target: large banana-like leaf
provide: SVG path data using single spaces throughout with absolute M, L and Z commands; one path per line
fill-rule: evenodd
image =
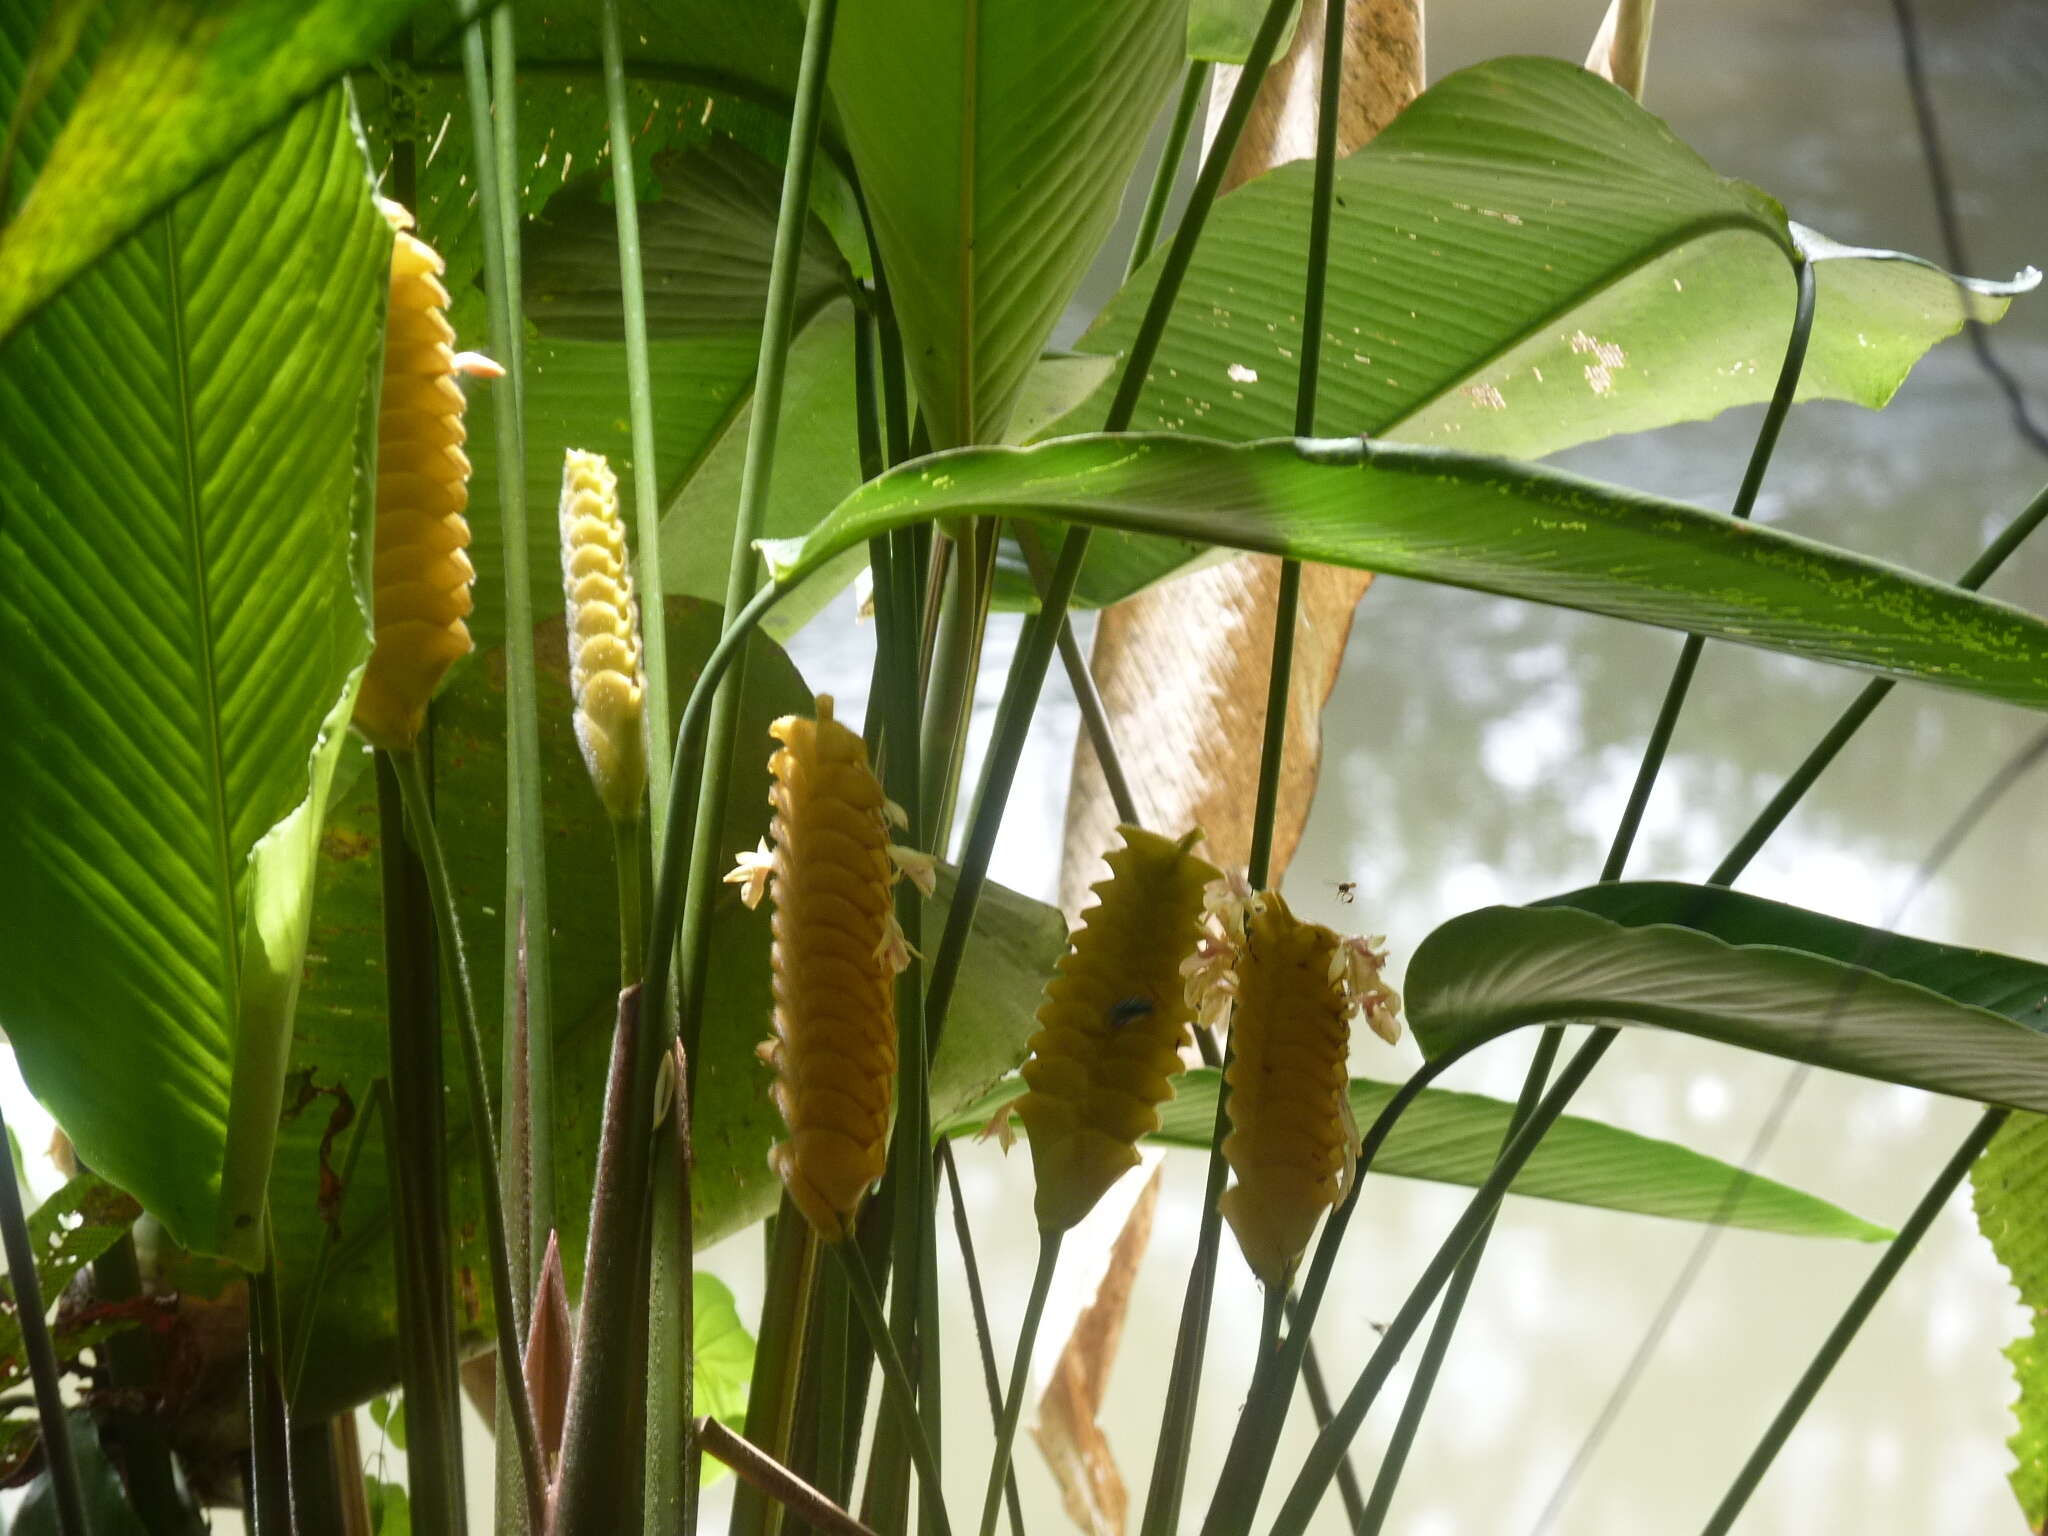
M 108 252 L 0 349 L 0 719 L 0 836 L 14 867 L 0 889 L 0 1015 L 28 1080 L 96 1169 L 137 1196 L 186 1246 L 260 1264 L 263 1211 L 326 794 L 367 647 L 368 428 L 390 243 L 339 88 L 322 97 Z
M 543 769 L 550 816 L 550 912 L 555 931 L 557 1200 L 571 1287 L 579 1276 L 619 975 L 611 836 L 573 735 L 562 619 L 553 618 L 537 634 Z M 767 1215 L 781 1192 L 765 1156 L 782 1131 L 755 1048 L 766 1036 L 771 1007 L 768 910 L 748 911 L 727 886 L 714 913 L 714 953 L 693 1117 L 695 1237 L 707 1245 Z M 375 799 L 367 771 L 338 803 L 323 853 L 309 972 L 291 1063 L 313 1089 L 344 1088 L 358 1106 L 386 1066 Z M 496 1060 L 503 928 L 495 910 L 502 891 L 505 787 L 502 651 L 477 656 L 452 678 L 435 711 L 441 829 L 464 919 L 489 1059 Z M 297 1407 L 304 1414 L 328 1414 L 395 1381 L 395 1323 L 382 1131 L 372 1127 L 348 1192 Z M 983 902 L 969 959 L 982 981 L 955 1011 L 934 1072 L 934 1101 L 943 1114 L 971 1100 L 1021 1060 L 1039 990 L 1065 945 L 1065 927 L 1049 908 L 993 888 Z M 270 1193 L 285 1314 L 295 1325 L 327 1227 L 322 1216 L 322 1166 L 339 1167 L 341 1146 L 324 1146 L 334 1099 L 314 1099 L 284 1127 Z M 758 638 L 749 653 L 739 738 L 743 745 L 722 842 L 724 857 L 753 847 L 768 828 L 768 724 L 779 715 L 812 710 L 811 693 L 781 650 Z M 472 1138 L 459 1099 L 451 1099 L 451 1201 L 461 1326 L 480 1341 L 489 1335 L 489 1295 Z M 715 605 L 672 597 L 669 641 L 673 703 L 679 709 L 722 627 Z M 929 924 L 943 922 L 944 884 Z
M 2027 1332 L 2014 1339 L 2005 1350 L 2019 1391 L 2012 1407 L 2017 1427 L 2008 1442 L 2016 1463 L 2008 1477 L 2030 1532 L 2048 1527 L 2048 1117 L 2021 1113 L 2006 1123 L 1971 1171 L 1974 1205 L 1980 1229 L 2008 1274 L 2031 1321 Z
M 1795 946 L 1805 923 L 1787 924 L 1783 942 L 1727 941 L 1706 921 L 1699 928 L 1670 922 L 1628 926 L 1575 905 L 1481 908 L 1438 927 L 1415 952 L 1404 986 L 1408 1013 L 1417 1040 L 1431 1056 L 1484 1041 L 1521 1025 L 1583 1019 L 1657 1026 L 1806 1063 L 1983 1102 L 2048 1111 L 2048 1035 L 2042 1032 L 2048 968 L 1863 931 L 1863 943 L 1851 957 L 1836 958 L 1831 941 L 1818 954 Z M 1976 1001 L 1987 969 L 1996 978 L 1985 1004 Z M 1988 1003 L 2022 1004 L 2011 1017 Z M 1941 987 L 1950 976 L 1960 981 L 1953 996 Z
M 1794 308 L 1793 254 L 1803 246 L 1819 254 L 1816 321 L 1798 395 L 1882 406 L 1921 355 L 1970 316 L 1994 321 L 2038 273 L 2004 284 L 1966 283 L 1893 253 L 1849 251 L 1788 223 L 1781 207 L 1757 188 L 1719 175 L 1621 90 L 1561 60 L 1509 57 L 1446 76 L 1337 170 L 1318 430 L 1533 458 L 1606 436 L 1702 418 L 1771 396 Z M 1312 169 L 1297 163 L 1267 174 L 1221 199 L 1210 219 L 1151 370 L 1132 425 L 1242 441 L 1292 432 L 1300 340 L 1300 254 L 1306 247 Z M 1079 599 L 1107 604 L 1186 563 L 1188 552 L 1154 544 L 1093 551 Z M 1127 350 L 1158 276 L 1158 256 L 1138 271 L 1077 345 L 1113 354 Z M 1104 396 L 1074 417 L 1097 426 Z
M 830 71 L 833 93 L 859 172 L 904 337 L 907 357 L 932 442 L 942 447 L 1000 440 L 1018 390 L 1111 224 L 1146 135 L 1183 58 L 1186 0 L 969 0 L 862 0 L 839 10 Z
M 1056 440 L 1026 449 L 967 449 L 920 460 L 866 484 L 804 539 L 762 545 L 776 580 L 791 585 L 878 531 L 931 518 L 976 514 L 1084 524 L 1127 535 L 1162 534 L 1466 587 L 1677 629 L 2039 707 L 2048 707 L 2048 624 L 2013 607 L 1788 533 L 1533 465 L 1359 440 L 1287 440 L 1239 445 L 1157 434 L 1102 434 Z
M 0 339 L 111 246 L 345 70 L 366 61 L 412 8 L 416 0 L 154 0 L 148 4 L 94 7 L 78 50 L 40 120 L 24 124 L 25 159 L 41 169 L 24 203 L 0 232 Z M 11 109 L 43 6 L 14 4 L 0 20 L 0 108 Z
M 1802 1236 L 1882 1241 L 1891 1233 L 1817 1197 L 1743 1171 L 1678 1144 L 1639 1135 L 1593 1120 L 1565 1115 L 1550 1131 L 1512 1187 L 1511 1193 L 1568 1204 Z M 1492 1173 L 1515 1106 L 1483 1095 L 1426 1088 L 1405 1111 L 1375 1156 L 1371 1173 L 1476 1187 Z M 1196 1067 L 1175 1080 L 1175 1096 L 1160 1108 L 1161 1128 L 1148 1138 L 1157 1144 L 1203 1150 L 1211 1145 L 1215 1121 L 1217 1070 Z M 1013 1078 L 939 1129 L 945 1134 L 964 1135 L 980 1129 L 1000 1106 L 1022 1095 L 1022 1078 Z M 1361 1129 L 1370 1126 L 1398 1090 L 1395 1084 L 1354 1077 L 1348 1089 L 1353 1118 Z

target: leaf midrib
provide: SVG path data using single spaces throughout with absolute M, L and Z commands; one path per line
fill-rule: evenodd
M 230 1005 L 240 986 L 240 953 L 235 934 L 224 750 L 215 662 L 211 598 L 204 541 L 203 501 L 199 481 L 197 440 L 178 235 L 173 211 L 160 216 L 172 370 L 174 375 L 177 443 L 182 473 L 180 491 L 192 566 L 195 660 L 201 695 L 208 789 L 218 864 L 212 882 L 220 950 L 225 962 L 226 1004 Z M 234 1020 L 224 1020 L 232 1035 Z

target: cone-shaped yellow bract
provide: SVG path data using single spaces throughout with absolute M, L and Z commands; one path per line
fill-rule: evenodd
M 831 698 L 819 696 L 816 720 L 785 716 L 770 728 L 781 747 L 771 756 L 772 853 L 766 876 L 773 903 L 773 1037 L 759 1052 L 777 1074 L 772 1093 L 791 1134 L 770 1153 L 770 1163 L 809 1222 L 828 1243 L 849 1235 L 860 1200 L 884 1172 L 897 1059 L 894 981 L 905 953 L 894 915 L 893 870 L 884 791 L 869 768 L 862 738 L 833 719 Z
M 628 823 L 640 817 L 646 780 L 641 643 L 637 604 L 627 564 L 625 530 L 619 509 L 616 479 L 602 455 L 573 449 L 566 452 L 559 519 L 575 729 L 589 773 L 611 818 Z
M 449 298 L 439 279 L 445 264 L 432 249 L 410 234 L 411 215 L 388 201 L 382 205 L 395 230 L 379 418 L 373 585 L 375 643 L 354 709 L 353 724 L 373 745 L 389 750 L 409 749 L 423 726 L 428 703 L 449 667 L 473 648 L 465 620 L 472 608 L 466 485 L 470 467 L 462 448 L 464 396 L 455 379 L 459 364 L 445 310 Z
M 1022 1074 L 1030 1089 L 1015 1105 L 1028 1135 L 1035 1170 L 1037 1219 L 1042 1231 L 1061 1231 L 1081 1221 L 1115 1180 L 1140 1161 L 1134 1143 L 1160 1126 L 1156 1107 L 1170 1097 L 1191 1017 L 1179 968 L 1199 940 L 1205 885 L 1218 878 L 1218 870 L 1189 852 L 1199 833 L 1177 842 L 1133 827 L 1122 827 L 1123 847 L 1107 855 L 1111 877 L 1093 887 L 1099 901 L 1087 911 L 1046 993 Z
M 1278 893 L 1266 893 L 1248 904 L 1234 971 L 1228 1113 L 1232 1128 L 1222 1148 L 1237 1181 L 1219 1203 L 1254 1271 L 1267 1286 L 1285 1284 L 1324 1212 L 1342 1198 L 1356 1160 L 1357 1134 L 1347 1108 L 1349 1021 L 1352 1008 L 1337 961 L 1342 940 L 1329 929 L 1296 919 Z

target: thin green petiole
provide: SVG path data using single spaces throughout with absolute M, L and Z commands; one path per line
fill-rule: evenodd
M 1186 68 L 1179 97 L 1141 215 L 1125 271 L 1126 280 L 1154 250 L 1185 154 L 1194 116 L 1208 96 L 1212 66 L 1208 61 L 1190 61 Z
M 1032 1355 L 1065 1232 L 1041 1230 L 1038 1259 L 1013 1361 L 984 1500 L 979 1536 L 994 1536 L 1001 1508 Z
M 968 1218 L 950 1140 L 942 1138 L 938 1145 L 938 1159 L 946 1177 L 987 1392 L 992 1422 L 999 1422 L 1003 1411 L 1004 1391 L 994 1353 L 991 1328 Z M 1011 1536 L 1023 1536 L 1024 1526 L 1013 1464 L 1005 1476 L 1005 1492 Z
M 613 834 L 621 956 L 620 985 L 622 990 L 641 981 L 644 968 L 644 932 L 642 906 L 641 851 L 644 823 L 636 819 L 631 822 L 614 822 L 612 828 Z
M 462 52 L 476 169 L 476 191 L 485 247 L 486 288 L 493 348 L 508 371 L 509 398 L 495 410 L 506 607 L 506 685 L 510 887 L 505 911 L 507 952 L 525 954 L 524 1026 L 526 1030 L 529 1158 L 530 1258 L 536 1263 L 554 1226 L 552 974 L 534 645 L 534 621 L 524 474 L 522 335 L 517 283 L 517 216 L 516 185 L 504 186 L 498 172 L 516 128 L 510 103 L 493 104 L 480 0 L 461 0 Z M 504 7 L 504 30 L 493 30 L 501 77 L 510 74 L 510 7 Z M 507 1036 L 514 1034 L 509 1012 L 520 1000 L 507 989 Z
M 506 1383 L 528 1499 L 530 1530 L 542 1529 L 546 1487 L 523 1367 L 523 1341 L 517 1337 L 504 1212 L 497 1179 L 497 1141 L 486 1084 L 481 1042 L 466 955 L 460 935 L 458 914 L 418 754 L 408 751 L 388 754 L 401 791 L 411 838 L 424 866 L 443 958 L 451 974 L 472 1124 L 481 1163 L 479 1190 L 485 1217 L 501 1377 Z
M 1574 1094 L 1613 1042 L 1615 1031 L 1597 1032 L 1580 1048 L 1472 1198 L 1383 1335 L 1350 1394 L 1316 1440 L 1276 1519 L 1271 1536 L 1301 1536 L 1379 1391 L 1477 1234 L 1492 1218 L 1508 1188 Z
M 1384 1521 L 1484 1254 L 1492 1229 L 1488 1222 L 1465 1255 L 1437 1316 L 1376 1479 L 1366 1518 L 1358 1527 L 1359 1536 L 1374 1536 Z M 1691 633 L 1683 644 L 1646 745 L 1631 792 L 1610 844 L 1600 877 L 1603 883 L 1621 879 L 1705 646 L 1704 637 Z M 1793 323 L 1772 400 L 1766 412 L 1731 511 L 1738 520 L 1750 518 L 1767 469 L 1794 399 L 1804 363 L 1814 315 L 1816 282 L 1812 264 L 1802 259 L 1795 267 L 1797 293 Z M 1531 1112 L 1563 1040 L 1562 1027 L 1547 1025 L 1529 1068 L 1506 1134 L 1511 1139 Z
M 952 906 L 933 964 L 927 997 L 928 1045 L 936 1049 L 987 873 L 995 839 L 1055 644 L 1058 625 L 1065 617 L 1086 556 L 1090 530 L 1074 526 L 1064 535 L 1039 613 L 1028 622 L 1008 676 L 960 864 Z M 1105 432 L 1127 431 L 1143 393 L 1150 368 L 1224 175 L 1291 7 L 1291 0 L 1269 0 L 1268 10 L 1218 128 L 1214 151 L 1204 162 L 1183 217 L 1168 248 L 1105 421 Z
M 850 1297 L 859 1313 L 883 1375 L 885 1391 L 908 1427 L 911 1453 L 920 1479 L 922 1507 L 939 1536 L 950 1536 L 950 1526 L 946 1518 L 939 1468 L 917 1408 L 914 1387 L 891 1335 L 869 1268 L 856 1241 L 844 1240 L 830 1245 L 846 1272 Z
M 1228 1080 L 1220 1080 L 1196 1255 L 1187 1285 L 1166 1410 L 1143 1526 L 1144 1536 L 1168 1536 L 1178 1528 L 1221 1244 L 1220 1200 L 1227 1180 L 1223 1146 L 1228 1127 Z M 1334 3 L 1325 6 L 1312 200 L 1310 210 L 1294 429 L 1298 437 L 1314 436 L 1327 286 L 1346 6 Z M 1250 887 L 1262 891 L 1269 886 L 1279 791 L 1283 766 L 1301 583 L 1300 562 L 1289 559 L 1281 562 L 1248 869 Z M 1283 1287 L 1267 1300 L 1277 1342 Z M 1230 151 L 1219 145 L 1211 158 L 1226 161 Z
M 660 544 L 661 502 L 656 450 L 636 181 L 618 0 L 603 0 L 599 24 L 619 248 L 629 414 L 633 452 L 632 481 L 636 539 L 632 557 L 637 591 L 643 614 L 642 641 L 646 727 L 652 742 L 666 742 L 670 732 L 664 584 Z M 649 755 L 648 772 L 652 804 L 665 804 L 672 765 L 657 752 Z
M 1976 1161 L 2008 1118 L 2009 1110 L 1993 1107 L 1983 1114 L 1910 1215 L 1802 1375 L 1702 1531 L 1702 1536 L 1726 1536 L 1801 1418 L 1872 1311 Z
M 46 1312 L 12 1152 L 12 1138 L 0 1113 L 0 1242 L 4 1242 L 7 1272 L 14 1293 L 16 1314 L 27 1357 L 59 1526 L 64 1536 L 88 1536 L 80 1481 L 68 1431 L 68 1412 L 62 1397 L 58 1365 L 48 1327 Z
M 838 0 L 814 0 L 807 14 L 756 369 L 756 382 L 727 574 L 724 610 L 726 626 L 732 627 L 756 592 L 758 559 L 754 544 L 762 534 L 779 438 L 788 349 L 793 331 L 798 275 Z M 682 938 L 687 958 L 680 973 L 683 1040 L 693 1071 L 699 1060 L 697 1029 L 710 939 L 710 913 L 720 871 L 716 868 L 742 691 L 739 678 L 719 689 L 714 699 L 699 784 Z M 655 993 L 655 1008 L 662 1009 L 662 995 Z M 663 860 L 670 855 L 661 833 Z M 693 760 L 678 756 L 678 767 Z

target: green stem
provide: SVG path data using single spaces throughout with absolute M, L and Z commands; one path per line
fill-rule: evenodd
M 950 1527 L 945 1514 L 939 1467 L 916 1406 L 915 1389 L 891 1335 L 872 1277 L 857 1242 L 841 1241 L 831 1245 L 846 1273 L 850 1298 L 863 1323 L 883 1375 L 885 1393 L 910 1428 L 912 1454 L 920 1479 L 923 1508 L 939 1536 L 950 1536 Z
M 599 22 L 619 250 L 629 412 L 633 450 L 632 481 L 636 537 L 633 564 L 641 611 L 646 729 L 651 742 L 666 743 L 670 733 L 664 585 L 660 534 L 661 510 L 635 170 L 618 0 L 603 0 Z M 658 752 L 649 754 L 649 789 L 653 805 L 666 804 L 671 764 Z
M 641 980 L 644 969 L 644 931 L 642 905 L 642 859 L 644 823 L 637 819 L 629 823 L 613 822 L 613 831 L 621 957 L 620 989 L 632 986 Z
M 1819 1349 L 1703 1529 L 1702 1536 L 1726 1536 L 1802 1416 L 1887 1289 L 2010 1113 L 2003 1108 L 1987 1109 L 1921 1199 Z
M 81 1486 L 72 1450 L 58 1364 L 49 1331 L 34 1247 L 28 1228 L 4 1113 L 0 1113 L 0 1245 L 4 1245 L 7 1273 L 14 1294 L 15 1312 L 28 1362 L 59 1526 L 64 1536 L 88 1536 Z
M 1889 680 L 1877 680 L 1866 686 L 1760 813 L 1709 878 L 1709 884 L 1728 885 L 1735 881 L 1770 837 L 1896 684 Z M 1965 591 L 1979 590 L 2048 517 L 2048 487 L 2044 487 L 1955 582 Z
M 997 832 L 1052 653 L 1088 550 L 1089 529 L 1075 526 L 1065 534 L 1038 614 L 1027 622 L 1006 683 L 967 836 L 947 925 L 934 958 L 927 1000 L 928 1042 L 935 1051 L 992 855 Z M 1105 420 L 1105 432 L 1127 431 L 1208 216 L 1291 7 L 1291 0 L 1272 0 L 1220 123 L 1213 153 L 1206 158 L 1162 265 Z
M 1351 1517 L 1353 1536 L 1374 1536 L 1382 1529 L 1466 1302 L 1475 1281 L 1494 1222 L 1482 1226 L 1453 1277 L 1426 1343 L 1394 1432 L 1383 1455 L 1367 1505 Z M 1502 1141 L 1503 1154 L 1534 1111 L 1565 1035 L 1561 1026 L 1544 1028 Z M 1348 1507 L 1355 1493 L 1347 1489 L 1345 1495 Z
M 1316 1349 L 1310 1340 L 1303 1356 L 1301 1379 L 1318 1433 L 1328 1425 L 1333 1416 L 1333 1407 Z M 1352 1531 L 1359 1532 L 1366 1517 L 1366 1502 L 1352 1458 L 1348 1455 L 1338 1466 L 1337 1481 L 1348 1524 Z M 1286 1304 L 1291 1327 L 1295 1301 L 1290 1295 Z
M 452 1267 L 448 1250 L 446 1117 L 441 1036 L 441 992 L 435 953 L 432 902 L 422 861 L 407 841 L 402 787 L 389 753 L 375 756 L 380 836 L 380 869 L 390 1095 L 386 1165 L 390 1186 L 400 1376 L 412 1423 L 406 1468 L 413 1522 L 425 1536 L 443 1536 L 458 1530 L 463 1506 Z
M 494 1171 L 497 1166 L 496 1135 L 486 1081 L 480 1033 L 457 910 L 420 761 L 414 752 L 387 754 L 396 772 L 414 845 L 424 864 L 441 951 L 452 977 L 469 1110 L 481 1165 L 479 1183 L 490 1262 L 500 1375 L 512 1400 L 512 1415 L 528 1497 L 530 1530 L 541 1530 L 546 1487 L 518 1337 L 503 1207 Z
M 767 1288 L 745 1420 L 746 1438 L 778 1461 L 786 1461 L 795 1419 L 815 1275 L 818 1240 L 809 1224 L 785 1193 L 775 1218 Z M 774 1536 L 783 1516 L 779 1505 L 752 1487 L 736 1490 L 730 1529 L 733 1536 Z
M 530 548 L 525 500 L 522 360 L 524 338 L 517 284 L 517 181 L 503 182 L 498 171 L 516 145 L 510 32 L 493 36 L 506 100 L 494 103 L 490 89 L 479 0 L 461 0 L 463 62 L 475 155 L 477 193 L 485 250 L 486 287 L 494 349 L 509 369 L 512 399 L 495 410 L 506 600 L 506 668 L 509 847 L 515 873 L 506 901 L 507 947 L 524 946 L 526 985 L 521 997 L 507 992 L 508 1034 L 522 999 L 528 1055 L 527 1080 L 530 1227 L 527 1250 L 535 1264 L 556 1224 L 553 1089 L 552 973 L 535 665 Z M 511 7 L 502 5 L 493 16 L 509 28 Z M 522 1299 L 533 1281 L 530 1273 L 520 1288 Z
M 1601 877 L 1603 882 L 1620 879 L 1688 693 L 1705 642 L 1704 637 L 1691 633 L 1686 639 L 1645 750 Z M 1816 283 L 1812 264 L 1802 259 L 1797 265 L 1797 300 L 1793 325 L 1777 383 L 1732 510 L 1732 516 L 1746 521 L 1750 516 L 1785 419 L 1793 403 L 1804 362 L 1813 318 Z
M 1120 822 L 1132 826 L 1143 824 L 1134 792 L 1123 765 L 1108 712 L 1069 619 L 1062 617 L 1057 636 L 1058 650 L 1092 747 Z M 1051 575 L 1036 527 L 1019 521 L 1011 526 L 1024 559 L 1042 605 Z
M 755 594 L 757 559 L 754 543 L 762 534 L 781 422 L 787 355 L 792 333 L 796 290 L 837 0 L 814 0 L 808 10 L 762 328 L 748 438 L 728 569 L 724 608 L 725 624 L 732 627 Z M 700 1014 L 714 893 L 720 877 L 719 848 L 742 690 L 736 680 L 715 695 L 698 794 L 682 940 L 687 958 L 681 974 L 684 1047 L 694 1069 L 699 1055 L 696 1025 Z M 663 994 L 653 992 L 658 1017 Z
M 1491 1219 L 1511 1183 L 1611 1043 L 1617 1031 L 1603 1029 L 1583 1044 L 1477 1191 L 1389 1325 L 1349 1395 L 1317 1439 L 1273 1526 L 1273 1536 L 1301 1536 L 1379 1391 L 1476 1235 Z M 1249 1528 L 1248 1514 L 1234 1529 Z
M 1220 1079 L 1195 1260 L 1187 1287 L 1163 1427 L 1145 1517 L 1144 1536 L 1168 1536 L 1178 1528 L 1221 1244 L 1220 1200 L 1227 1180 L 1223 1144 L 1228 1128 L 1228 1078 Z M 1342 74 L 1343 36 L 1348 7 L 1334 2 L 1326 5 L 1302 320 L 1301 350 L 1294 423 L 1297 437 L 1314 436 L 1323 337 Z M 1261 754 L 1247 875 L 1254 891 L 1269 886 L 1280 784 L 1282 780 L 1301 580 L 1300 562 L 1286 558 L 1280 565 Z M 1212 159 L 1220 169 L 1231 153 L 1220 141 Z M 1277 1337 L 1280 1294 L 1268 1298 Z
M 649 1536 L 688 1536 L 696 1530 L 696 1421 L 694 1411 L 694 1233 L 692 1211 L 690 1104 L 680 1044 L 673 1046 L 675 1099 L 664 1138 L 669 1155 L 656 1159 L 650 1184 L 650 1312 L 648 1330 L 644 1527 Z
M 1200 1532 L 1205 1536 L 1231 1536 L 1249 1530 L 1270 1471 L 1288 1403 L 1310 1347 L 1313 1323 L 1334 1272 L 1335 1260 L 1376 1154 L 1404 1113 L 1433 1082 L 1476 1048 L 1468 1045 L 1430 1058 L 1398 1088 L 1364 1135 L 1349 1191 L 1326 1221 L 1297 1300 L 1290 1326 L 1279 1350 L 1261 1359 Z
M 286 1411 L 277 1368 L 281 1352 L 273 1256 L 262 1270 L 248 1276 L 247 1391 L 250 1431 L 249 1463 L 252 1476 L 247 1505 L 252 1513 L 252 1536 L 291 1536 L 290 1482 Z
M 1207 99 L 1212 67 L 1207 61 L 1188 61 L 1180 93 L 1143 208 L 1125 272 L 1126 280 L 1153 251 L 1184 159 L 1193 120 L 1202 103 Z
M 1064 1231 L 1041 1229 L 1039 1256 L 1019 1334 L 1001 1417 L 982 1512 L 979 1536 L 994 1536 L 1010 1471 L 1011 1456 L 1028 1379 L 1030 1360 L 1056 1268 Z
M 1383 1456 L 1366 1519 L 1357 1528 L 1361 1536 L 1378 1531 L 1386 1516 L 1440 1370 L 1483 1259 L 1492 1228 L 1484 1225 L 1460 1264 L 1431 1331 L 1387 1452 Z M 1705 642 L 1703 637 L 1693 633 L 1685 639 L 1647 742 L 1630 794 L 1599 876 L 1603 883 L 1621 879 L 1688 695 Z M 1802 374 L 1814 313 L 1816 285 L 1812 264 L 1802 259 L 1795 267 L 1797 293 L 1793 323 L 1774 393 L 1757 436 L 1731 514 L 1742 521 L 1750 517 Z M 1542 1091 L 1563 1038 L 1561 1026 L 1547 1026 L 1532 1059 L 1502 1146 L 1518 1133 Z
M 1004 1411 L 1004 1392 L 994 1351 L 992 1333 L 969 1221 L 949 1138 L 939 1140 L 938 1157 L 946 1177 L 979 1350 L 992 1422 L 1000 1422 Z M 1004 1486 L 1011 1536 L 1023 1536 L 1023 1514 L 1013 1465 L 1005 1471 Z

